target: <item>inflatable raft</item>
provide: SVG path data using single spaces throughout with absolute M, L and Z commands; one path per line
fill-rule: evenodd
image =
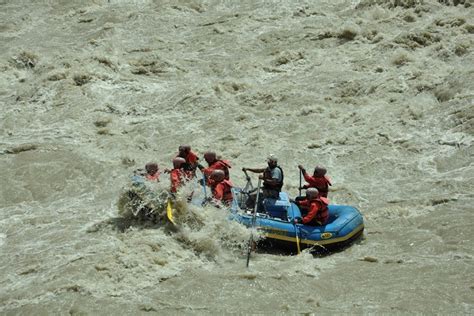
M 300 248 L 315 247 L 316 251 L 319 246 L 324 249 L 341 247 L 359 237 L 365 228 L 362 215 L 355 207 L 344 205 L 329 205 L 329 219 L 327 224 L 323 226 L 313 226 L 292 223 L 294 218 L 301 218 L 301 212 L 297 205 L 290 201 L 288 194 L 281 191 L 278 199 L 267 198 L 263 202 L 263 209 L 255 214 L 255 227 L 262 233 L 266 240 L 276 242 L 293 250 L 298 240 Z M 168 220 L 173 222 L 169 196 L 164 192 L 157 194 L 148 188 L 143 177 L 135 175 L 132 178 L 132 185 L 123 196 L 124 202 L 118 203 L 131 215 L 136 218 L 156 221 L 161 219 L 161 214 L 167 214 Z M 246 204 L 248 196 L 245 189 L 233 188 L 233 194 L 234 198 L 232 202 L 230 219 L 235 220 L 248 227 L 253 227 L 253 209 L 249 210 Z M 203 205 L 204 198 L 195 193 L 191 203 L 199 206 Z
M 329 205 L 329 219 L 327 224 L 322 226 L 312 226 L 301 224 L 294 224 L 292 219 L 301 217 L 301 212 L 297 205 L 290 201 L 286 192 L 280 192 L 279 199 L 265 199 L 263 205 L 265 209 L 261 212 L 257 212 L 255 218 L 255 227 L 262 232 L 266 239 L 279 242 L 291 247 L 295 247 L 298 238 L 301 248 L 322 246 L 322 248 L 336 248 L 347 244 L 359 237 L 362 233 L 364 229 L 363 217 L 357 208 L 345 205 Z M 234 192 L 234 202 L 232 207 L 234 219 L 249 227 L 253 226 L 253 214 L 251 210 L 244 211 L 245 199 L 241 190 L 237 189 Z

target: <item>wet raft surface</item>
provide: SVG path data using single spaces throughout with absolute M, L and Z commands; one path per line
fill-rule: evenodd
M 179 1 L 175 3 L 113 0 L 30 4 L 11 2 L 0 3 L 0 70 L 0 182 L 0 313 L 192 313 L 311 313 L 419 313 L 472 314 L 474 299 L 472 223 L 473 219 L 473 20 L 472 7 L 447 5 L 436 1 L 403 1 L 317 2 L 305 4 L 295 1 L 233 4 L 221 1 Z M 239 168 L 264 166 L 266 154 L 276 153 L 285 172 L 285 190 L 295 197 L 299 183 L 296 165 L 302 163 L 309 171 L 316 162 L 327 167 L 335 185 L 329 195 L 332 203 L 354 205 L 363 212 L 366 227 L 364 240 L 340 253 L 315 259 L 309 253 L 290 257 L 267 253 L 253 255 L 247 270 L 241 247 L 248 239 L 250 231 L 227 221 L 223 210 L 182 208 L 180 212 L 181 229 L 174 231 L 159 225 L 140 225 L 118 219 L 117 201 L 133 170 L 152 160 L 168 168 L 179 143 L 190 143 L 200 155 L 210 147 L 232 161 L 231 177 L 236 184 L 245 183 Z M 158 187 L 168 187 L 165 175 Z

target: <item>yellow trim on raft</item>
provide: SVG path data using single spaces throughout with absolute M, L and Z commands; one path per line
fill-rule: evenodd
M 286 232 L 284 233 L 289 232 L 285 229 L 282 229 L 274 227 L 269 228 L 261 227 L 257 227 L 257 230 L 259 230 L 264 232 L 266 230 L 277 231 Z
M 364 224 L 361 224 L 349 234 L 345 236 L 331 239 L 314 241 L 316 240 L 314 240 L 300 239 L 300 243 L 308 244 L 313 245 L 325 245 L 332 244 L 345 241 L 357 234 L 364 229 Z M 283 236 L 281 235 L 263 232 L 264 235 L 268 238 L 276 239 L 286 241 L 292 242 L 296 242 L 296 237 Z

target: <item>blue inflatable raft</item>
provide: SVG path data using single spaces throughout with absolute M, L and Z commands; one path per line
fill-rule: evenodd
M 345 205 L 329 205 L 329 219 L 327 224 L 323 226 L 312 226 L 301 224 L 294 224 L 292 219 L 301 217 L 301 211 L 296 204 L 290 201 L 288 194 L 281 191 L 278 199 L 267 198 L 263 202 L 263 209 L 255 215 L 255 226 L 267 240 L 277 242 L 291 248 L 295 248 L 298 236 L 300 247 L 304 248 L 316 246 L 315 251 L 320 245 L 324 248 L 332 248 L 339 247 L 351 242 L 362 234 L 364 229 L 363 215 L 354 207 Z M 132 178 L 133 190 L 129 190 L 126 195 L 130 199 L 129 203 L 134 217 L 153 218 L 156 212 L 161 213 L 167 206 L 159 202 L 167 200 L 167 196 L 158 197 L 156 193 L 149 191 L 144 184 L 144 178 L 135 174 Z M 248 227 L 253 227 L 253 210 L 249 210 L 246 206 L 248 195 L 245 189 L 233 188 L 233 202 L 231 208 L 232 213 L 231 219 L 239 222 Z M 201 206 L 203 202 L 203 198 L 195 194 L 191 203 Z
M 292 219 L 301 217 L 301 212 L 297 205 L 290 201 L 286 192 L 280 192 L 279 199 L 265 199 L 263 204 L 264 206 L 264 212 L 258 212 L 256 215 L 255 227 L 262 232 L 266 239 L 281 242 L 292 247 L 296 245 L 298 235 L 299 241 L 301 248 L 317 246 L 321 246 L 325 248 L 333 248 L 342 246 L 352 241 L 360 236 L 364 229 L 364 224 L 362 215 L 355 207 L 343 205 L 329 205 L 329 219 L 327 224 L 322 226 L 312 226 L 301 224 L 294 224 Z M 252 211 L 244 210 L 244 198 L 241 190 L 237 189 L 234 192 L 234 202 L 232 206 L 234 213 L 234 219 L 249 227 L 252 227 L 253 216 Z

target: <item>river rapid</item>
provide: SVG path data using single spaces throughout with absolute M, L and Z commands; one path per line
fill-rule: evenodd
M 397 0 L 327 1 L 229 1 L 225 0 L 185 1 L 118 0 L 50 1 L 0 1 L 0 182 L 0 315 L 89 314 L 347 314 L 474 314 L 474 193 L 473 135 L 474 131 L 474 18 L 472 1 Z M 155 160 L 162 170 L 169 167 L 179 145 L 188 143 L 199 156 L 210 149 L 232 162 L 231 179 L 239 187 L 246 183 L 241 167 L 264 167 L 267 154 L 276 154 L 285 173 L 284 189 L 294 198 L 299 189 L 298 163 L 310 170 L 318 163 L 326 167 L 333 182 L 329 196 L 331 203 L 354 205 L 362 212 L 366 224 L 363 237 L 346 250 L 317 258 L 306 251 L 295 256 L 260 250 L 253 254 L 247 269 L 245 246 L 251 231 L 228 220 L 224 210 L 211 207 L 178 206 L 179 227 L 129 221 L 120 216 L 118 199 L 127 187 L 133 170 Z M 160 188 L 169 187 L 168 175 L 162 174 Z

